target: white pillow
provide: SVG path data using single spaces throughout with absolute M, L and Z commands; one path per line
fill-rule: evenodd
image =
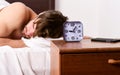
M 10 3 L 4 0 L 0 0 L 0 9 L 1 9 L 9 5 Z
M 25 39 L 27 38 L 22 38 L 22 39 L 25 44 L 26 45 L 31 48 L 50 48 L 50 41 L 46 40 L 45 38 L 39 37 L 33 37 L 35 38 Z

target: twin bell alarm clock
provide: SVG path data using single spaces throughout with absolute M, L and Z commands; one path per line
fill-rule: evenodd
M 64 23 L 63 26 L 63 39 L 68 42 L 77 42 L 82 40 L 83 38 L 83 24 L 79 21 L 68 21 Z

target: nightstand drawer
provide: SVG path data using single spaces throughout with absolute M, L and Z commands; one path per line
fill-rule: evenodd
M 120 60 L 120 53 L 107 52 L 103 53 L 99 52 L 100 53 L 87 53 L 71 54 L 61 54 L 61 74 L 64 75 L 120 75 L 120 61 L 117 61 L 117 64 L 112 64 L 108 63 L 108 60 L 111 59 Z

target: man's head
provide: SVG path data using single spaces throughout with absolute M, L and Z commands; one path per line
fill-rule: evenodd
M 25 37 L 29 38 L 37 36 L 39 37 L 43 37 L 47 38 L 45 37 L 54 38 L 58 38 L 62 36 L 63 34 L 63 24 L 67 19 L 67 17 L 63 16 L 63 14 L 61 12 L 53 10 L 47 10 L 49 11 L 45 11 L 41 13 L 33 20 L 28 23 L 28 26 L 27 24 L 23 31 L 24 34 L 25 32 Z
M 62 36 L 63 34 L 63 24 L 67 19 L 67 17 L 63 16 L 63 14 L 61 12 L 53 10 L 47 10 L 49 11 L 45 11 L 39 14 L 38 16 L 39 17 L 35 19 L 35 23 L 37 24 L 36 29 L 34 35 L 35 36 L 44 37 L 57 38 Z

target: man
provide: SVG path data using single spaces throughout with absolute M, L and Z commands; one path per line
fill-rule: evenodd
M 62 31 L 63 24 L 67 19 L 67 17 L 63 16 L 61 12 L 53 10 L 51 10 L 45 11 L 41 13 L 38 15 L 31 9 L 22 3 L 18 2 L 14 2 L 16 3 L 9 4 L 9 5 L 5 7 L 0 10 L 0 46 L 7 45 L 11 46 L 12 47 L 24 47 L 26 46 L 22 40 L 19 40 L 23 37 L 28 38 L 28 39 L 36 36 L 46 38 L 46 37 L 53 38 L 57 38 L 61 37 L 63 32 L 62 33 L 63 29 Z M 18 45 L 16 44 L 19 43 Z
M 23 4 L 24 3 L 16 2 L 15 2 L 0 10 L 0 37 L 3 38 L 20 39 L 22 38 L 20 37 L 24 37 L 29 38 L 37 36 L 42 37 L 44 37 L 57 38 L 62 36 L 62 30 L 63 24 L 67 19 L 67 17 L 63 16 L 61 12 L 53 10 L 51 10 L 45 11 L 41 13 L 38 15 L 31 9 Z

